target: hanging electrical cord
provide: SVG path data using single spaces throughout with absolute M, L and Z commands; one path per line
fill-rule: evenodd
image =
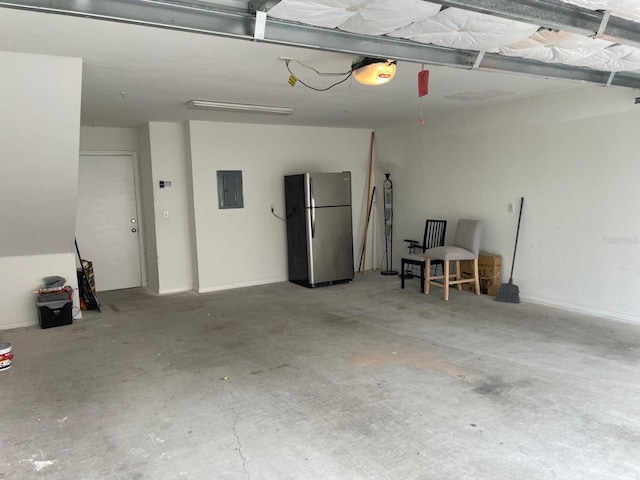
M 338 76 L 347 75 L 351 73 L 351 70 L 346 72 L 321 72 L 318 70 L 297 60 L 293 60 L 294 62 L 303 67 L 313 71 L 320 76 Z M 287 60 L 287 65 L 290 61 L 292 60 Z
M 284 222 L 286 222 L 286 219 L 276 214 L 273 206 L 271 206 L 271 212 L 273 216 Z
M 301 66 L 311 70 L 321 76 L 335 76 L 346 75 L 346 77 L 331 85 L 325 88 L 317 88 L 309 85 L 298 78 L 292 71 L 289 65 L 291 61 L 290 59 L 286 59 L 285 62 L 286 67 L 291 76 L 289 82 L 293 87 L 296 82 L 300 82 L 304 86 L 315 91 L 320 91 L 318 92 L 326 91 L 348 80 L 352 75 L 352 71 L 340 73 L 328 73 L 320 72 L 314 68 L 301 63 L 302 62 L 295 61 Z

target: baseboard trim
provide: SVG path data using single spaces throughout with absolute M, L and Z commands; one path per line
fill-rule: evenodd
M 237 283 L 206 287 L 199 287 L 197 290 L 198 293 L 207 293 L 226 290 L 255 286 L 264 285 L 274 283 L 284 282 L 287 281 L 287 278 L 273 278 L 269 279 L 264 279 L 246 282 Z
M 521 295 L 520 298 L 525 301 L 532 303 L 556 307 L 566 310 L 581 313 L 613 319 L 636 324 L 640 324 L 640 316 L 634 314 L 623 312 L 616 312 L 562 302 L 533 296 Z
M 18 328 L 33 327 L 38 327 L 39 325 L 38 315 L 36 312 L 34 315 L 35 318 L 30 317 L 27 319 L 19 320 L 4 324 L 0 324 L 0 331 L 14 329 Z M 78 308 L 78 312 L 72 313 L 72 321 L 81 320 L 83 319 L 82 311 L 81 311 L 79 306 L 73 305 L 72 309 L 74 311 Z
M 182 287 L 179 287 L 167 289 L 161 289 L 158 291 L 158 295 L 164 295 L 168 294 L 181 293 L 190 291 L 194 290 L 192 286 L 186 286 Z
M 0 325 L 0 331 L 14 329 L 18 328 L 31 327 L 38 326 L 40 322 L 31 320 L 21 320 L 23 321 L 18 321 Z

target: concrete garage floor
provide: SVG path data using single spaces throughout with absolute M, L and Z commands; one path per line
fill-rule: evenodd
M 90 312 L 70 326 L 41 330 L 36 327 L 0 332 L 3 341 L 12 342 L 15 355 L 13 368 L 0 373 L 0 479 L 355 479 L 640 479 L 640 326 L 528 304 L 500 304 L 489 297 L 454 291 L 446 304 L 438 288 L 430 296 L 420 295 L 416 279 L 400 291 L 398 279 L 372 273 L 357 277 L 352 284 L 313 289 L 282 283 L 201 295 L 189 293 L 160 297 L 148 296 L 143 289 L 100 294 L 104 313 Z

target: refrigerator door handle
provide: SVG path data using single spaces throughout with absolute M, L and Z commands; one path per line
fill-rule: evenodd
M 315 201 L 313 187 L 313 183 L 312 179 L 309 180 L 310 190 L 310 207 L 311 213 L 311 233 L 313 239 L 315 236 Z

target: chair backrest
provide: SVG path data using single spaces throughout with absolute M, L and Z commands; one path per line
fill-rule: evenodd
M 462 248 L 471 252 L 477 256 L 479 253 L 482 228 L 482 222 L 478 220 L 460 219 L 457 224 L 454 241 L 454 246 Z
M 429 219 L 426 221 L 423 240 L 423 248 L 426 249 L 442 246 L 444 245 L 447 221 L 445 220 L 437 220 Z

